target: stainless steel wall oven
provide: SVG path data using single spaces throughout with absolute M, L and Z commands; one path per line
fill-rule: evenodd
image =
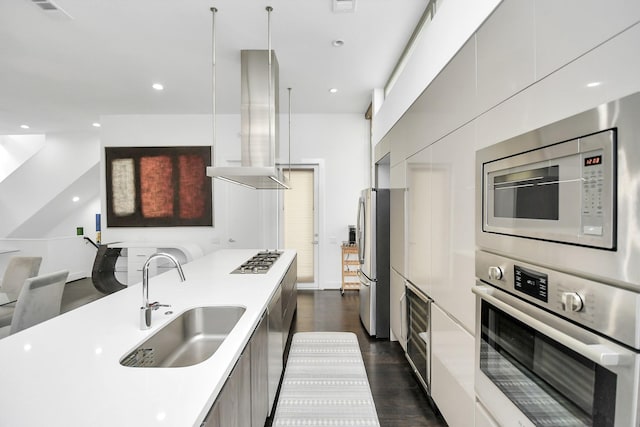
M 502 426 L 587 426 L 604 427 L 637 426 L 639 421 L 638 402 L 640 395 L 640 331 L 638 324 L 640 309 L 640 294 L 601 283 L 485 252 L 477 252 L 477 272 L 479 280 L 474 290 L 477 296 L 476 329 L 476 393 L 479 401 Z
M 562 426 L 631 427 L 640 425 L 640 255 L 638 240 L 640 224 L 640 93 L 635 93 L 478 151 L 476 157 L 476 246 L 476 330 L 475 387 L 478 403 L 502 426 Z

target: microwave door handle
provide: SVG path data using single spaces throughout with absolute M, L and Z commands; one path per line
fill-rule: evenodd
M 492 295 L 493 289 L 486 286 L 473 286 L 472 291 L 480 297 L 501 310 L 526 324 L 552 339 L 598 364 L 602 366 L 619 366 L 631 364 L 632 359 L 630 354 L 613 349 L 606 345 L 600 344 L 587 344 L 556 329 L 522 312 Z

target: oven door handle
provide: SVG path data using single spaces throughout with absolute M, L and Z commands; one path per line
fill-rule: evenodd
M 608 367 L 627 365 L 631 363 L 633 359 L 631 355 L 603 344 L 591 344 L 585 343 L 554 328 L 515 308 L 492 295 L 495 290 L 488 286 L 480 285 L 472 288 L 473 292 L 480 297 L 501 310 L 526 324 L 552 339 L 598 364 L 602 366 L 610 366 Z

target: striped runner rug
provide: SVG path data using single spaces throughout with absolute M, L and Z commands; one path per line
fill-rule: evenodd
M 312 426 L 380 426 L 356 335 L 349 332 L 300 332 L 293 336 L 273 423 L 273 427 Z

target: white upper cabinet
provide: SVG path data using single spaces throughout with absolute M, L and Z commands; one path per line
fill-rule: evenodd
M 407 263 L 407 278 L 429 296 L 430 292 L 428 278 L 431 273 L 431 213 L 431 148 L 429 147 L 410 157 L 407 161 L 407 212 L 406 221 L 407 233 L 406 237 Z
M 640 2 L 627 0 L 610 0 L 606 2 L 591 0 L 536 0 L 535 5 L 536 65 L 536 78 L 540 79 L 594 48 L 640 20 Z
M 477 47 L 477 86 L 478 106 L 480 113 L 487 110 L 530 85 L 535 81 L 534 1 L 528 0 L 505 0 L 494 12 L 476 33 Z
M 640 23 L 632 27 L 567 64 L 523 91 L 511 97 L 506 101 L 482 115 L 476 121 L 476 149 L 480 149 L 589 109 L 606 102 L 640 91 L 640 56 L 632 54 L 640 45 Z M 600 86 L 588 87 L 591 82 L 599 82 Z
M 431 195 L 431 232 L 431 269 L 427 279 L 431 290 L 430 295 L 438 305 L 455 318 L 469 331 L 473 331 L 475 323 L 474 311 L 475 301 L 471 289 L 475 283 L 475 266 L 474 262 L 475 242 L 474 232 L 475 220 L 475 177 L 474 124 L 469 124 L 444 138 L 432 146 L 430 189 Z
M 406 169 L 405 162 L 401 162 L 391 168 L 390 177 L 390 261 L 391 267 L 397 271 L 400 275 L 406 276 L 405 267 L 405 219 Z
M 458 52 L 449 63 L 411 107 L 409 114 L 417 116 L 415 132 L 419 132 L 420 139 L 414 138 L 422 144 L 413 148 L 413 153 L 433 143 L 475 117 L 477 113 L 476 106 L 475 38 L 473 36 Z

